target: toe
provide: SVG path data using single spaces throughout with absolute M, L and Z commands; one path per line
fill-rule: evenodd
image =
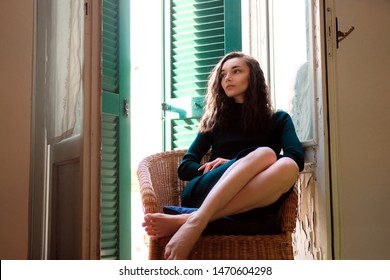
M 171 260 L 171 255 L 170 250 L 166 248 L 164 254 L 164 258 L 167 260 Z

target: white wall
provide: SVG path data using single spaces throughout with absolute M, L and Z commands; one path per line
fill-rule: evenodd
M 0 102 L 0 127 L 1 131 L 0 146 L 0 174 L 1 179 L 0 186 L 0 222 L 1 226 L 0 235 L 0 259 L 26 259 L 28 255 L 28 238 L 29 198 L 30 150 L 31 116 L 32 78 L 33 56 L 33 11 L 34 1 L 28 0 L 19 0 L 17 1 L 0 1 L 0 32 L 1 36 L 0 45 L 0 83 L 1 87 Z

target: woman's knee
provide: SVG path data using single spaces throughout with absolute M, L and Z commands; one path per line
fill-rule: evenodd
M 297 179 L 299 175 L 299 170 L 298 166 L 295 161 L 290 158 L 286 157 L 282 157 L 282 158 L 278 160 L 277 169 L 278 167 L 278 173 L 288 182 L 292 185 L 294 184 Z
M 258 159 L 263 161 L 261 162 L 266 162 L 270 165 L 276 162 L 277 161 L 277 157 L 275 153 L 271 148 L 267 147 L 259 147 L 251 153 L 248 155 L 255 157 L 255 159 Z

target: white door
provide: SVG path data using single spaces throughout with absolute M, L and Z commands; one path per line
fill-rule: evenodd
M 338 20 L 338 29 L 346 33 L 353 25 L 354 29 L 338 46 L 333 42 L 333 48 L 328 48 L 328 58 L 330 85 L 329 89 L 331 164 L 333 207 L 334 217 L 333 221 L 334 255 L 336 259 L 390 259 L 390 202 L 390 148 L 390 85 L 389 81 L 390 59 L 390 0 L 335 0 L 328 2 L 327 10 L 329 31 L 336 29 L 336 16 Z
M 33 105 L 32 157 L 31 212 L 30 235 L 31 242 L 30 259 L 100 259 L 99 251 L 100 227 L 100 193 L 101 119 L 101 87 L 99 83 L 101 75 L 99 66 L 101 59 L 101 26 L 95 23 L 101 22 L 101 5 L 91 5 L 89 1 L 66 1 L 38 0 L 36 4 L 36 36 Z M 76 123 L 73 129 L 63 124 L 75 113 Z M 48 133 L 54 128 L 68 128 L 60 133 Z M 69 114 L 60 114 L 62 108 L 69 108 Z M 79 94 L 76 99 L 72 94 L 77 91 Z M 74 108 L 72 100 L 79 100 Z M 58 98 L 59 92 L 64 93 L 62 98 Z M 82 74 L 75 69 L 83 70 Z M 53 122 L 57 118 L 62 121 Z M 63 41 L 69 43 L 64 45 Z

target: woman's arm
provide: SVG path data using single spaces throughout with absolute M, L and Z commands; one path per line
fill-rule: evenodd
M 200 162 L 205 154 L 207 153 L 211 146 L 212 138 L 211 134 L 207 133 L 198 133 L 195 139 L 184 156 L 182 161 L 178 168 L 178 175 L 181 180 L 186 180 L 186 181 L 190 180 L 199 175 L 203 174 L 203 170 L 198 170 L 201 166 Z
M 304 152 L 300 140 L 299 140 L 292 120 L 289 114 L 285 112 L 281 113 L 279 132 L 281 139 L 281 145 L 283 150 L 283 154 L 279 157 L 288 157 L 294 160 L 297 164 L 300 172 L 304 167 Z

